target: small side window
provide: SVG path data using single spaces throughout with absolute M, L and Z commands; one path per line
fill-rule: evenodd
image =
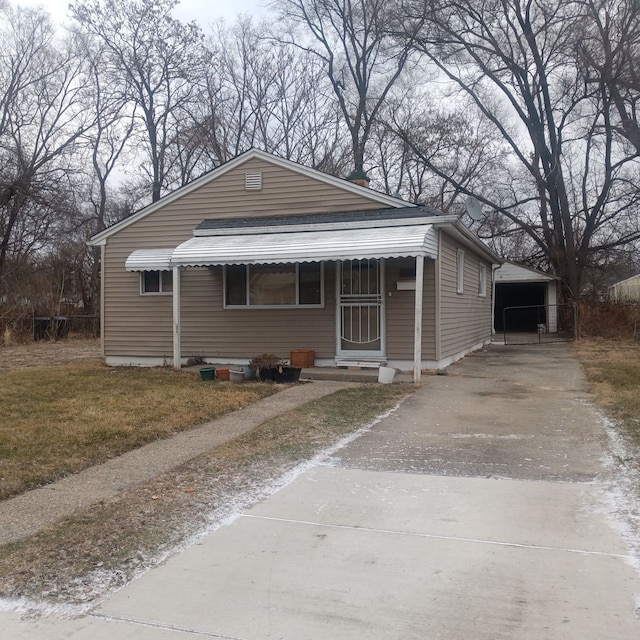
M 456 257 L 457 259 L 456 265 L 457 265 L 456 273 L 457 277 L 457 293 L 461 295 L 464 291 L 464 251 L 458 248 Z
M 487 293 L 487 287 L 486 278 L 487 270 L 485 264 L 479 263 L 478 276 L 479 279 L 478 284 L 478 295 L 481 297 L 486 297 Z
M 164 294 L 171 293 L 173 289 L 172 271 L 145 271 L 141 273 L 141 294 Z

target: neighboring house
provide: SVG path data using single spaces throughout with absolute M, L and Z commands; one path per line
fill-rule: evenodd
M 217 363 L 243 364 L 256 354 L 270 351 L 286 359 L 292 349 L 314 350 L 316 366 L 389 366 L 412 371 L 416 381 L 424 368 L 441 368 L 492 339 L 492 266 L 502 262 L 457 219 L 417 206 L 253 149 L 96 235 L 89 242 L 102 247 L 102 316 L 103 350 L 108 365 L 172 365 L 177 368 L 195 354 Z
M 640 301 L 640 274 L 638 274 L 609 286 L 608 291 L 609 298 L 618 301 L 628 300 L 629 301 Z
M 510 262 L 506 262 L 496 270 L 494 275 L 495 287 L 494 327 L 497 332 L 508 331 L 536 332 L 539 325 L 544 325 L 544 330 L 555 334 L 558 330 L 558 307 L 557 284 L 559 279 L 555 276 Z

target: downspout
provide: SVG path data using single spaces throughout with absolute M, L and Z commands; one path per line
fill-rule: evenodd
M 441 358 L 441 279 L 442 231 L 438 229 L 438 250 L 437 257 L 435 261 L 435 318 L 435 358 L 436 366 L 438 366 Z
M 491 293 L 492 297 L 491 310 L 492 334 L 494 336 L 496 332 L 495 327 L 495 293 L 496 281 L 495 277 L 497 269 L 502 265 L 496 264 L 492 264 L 491 277 L 492 275 L 492 286 Z
M 106 246 L 106 242 L 100 246 L 101 255 L 100 274 L 100 329 L 101 351 L 101 355 L 105 357 L 105 266 Z
M 415 302 L 414 319 L 414 356 L 413 379 L 413 383 L 419 383 L 421 378 L 422 348 L 423 297 L 424 279 L 424 256 L 419 254 L 416 258 Z
M 180 289 L 180 268 L 174 265 L 173 270 L 173 368 L 177 370 L 181 370 L 181 337 L 180 316 L 181 318 L 180 301 L 181 296 Z

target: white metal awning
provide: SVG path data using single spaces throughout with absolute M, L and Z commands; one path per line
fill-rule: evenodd
M 251 234 L 226 235 L 194 237 L 178 246 L 172 253 L 170 262 L 171 266 L 207 266 L 231 264 L 265 264 L 311 262 L 353 259 L 369 259 L 423 256 L 436 259 L 438 249 L 437 234 L 431 224 L 400 226 L 384 226 L 371 228 L 267 232 Z
M 125 269 L 128 271 L 140 271 L 171 270 L 171 258 L 174 248 L 163 248 L 161 249 L 139 249 L 130 254 L 125 263 Z

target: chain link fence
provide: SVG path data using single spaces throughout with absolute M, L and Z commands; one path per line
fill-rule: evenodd
M 575 339 L 577 327 L 577 311 L 575 306 L 570 304 L 560 304 L 556 305 L 531 305 L 507 307 L 503 309 L 502 318 L 502 334 L 505 344 L 538 344 L 569 341 Z
M 58 316 L 0 317 L 0 344 L 25 343 L 32 341 L 47 340 L 55 341 L 69 337 L 96 338 L 100 336 L 100 319 L 98 315 L 62 315 Z

